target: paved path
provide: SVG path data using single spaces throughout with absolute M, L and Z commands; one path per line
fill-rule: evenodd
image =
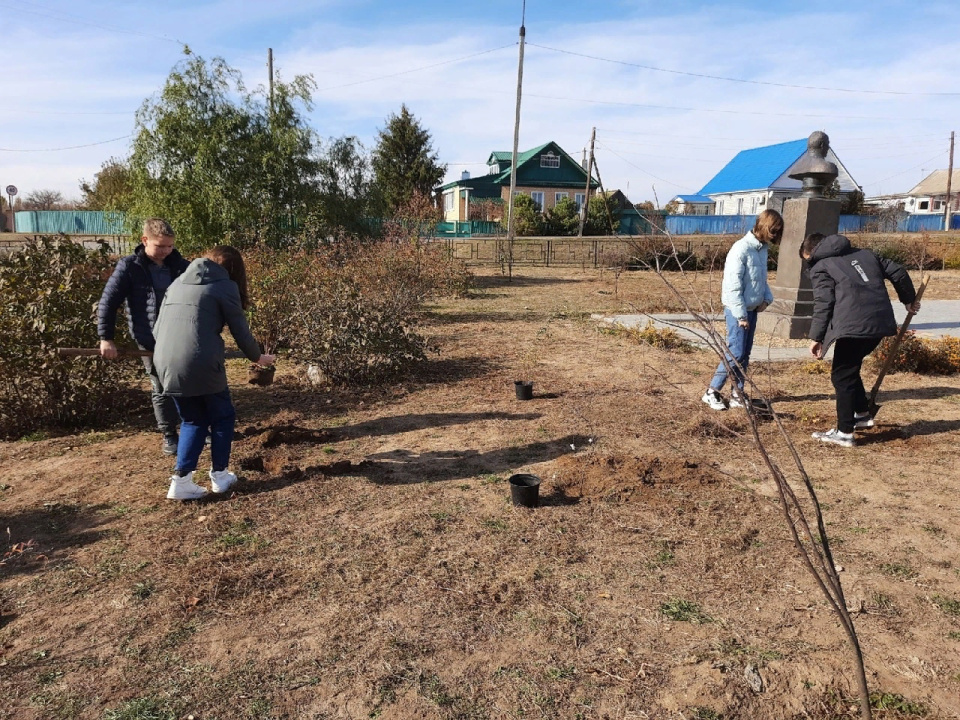
M 960 336 L 960 301 L 948 300 L 931 300 L 922 302 L 921 312 L 912 319 L 910 327 L 919 336 L 927 337 Z M 607 316 L 595 314 L 592 319 L 609 324 L 622 326 L 628 328 L 642 328 L 652 321 L 656 327 L 672 329 L 683 338 L 698 346 L 706 345 L 701 339 L 702 331 L 683 327 L 677 327 L 677 323 L 690 323 L 695 320 L 688 314 L 654 314 L 648 315 L 632 314 Z M 771 347 L 755 345 L 750 359 L 755 362 L 811 359 L 807 347 Z M 899 324 L 905 318 L 906 311 L 902 304 L 894 303 L 894 313 Z M 723 321 L 723 315 L 714 316 L 714 320 Z

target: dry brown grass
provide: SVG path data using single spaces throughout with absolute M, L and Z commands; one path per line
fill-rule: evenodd
M 426 328 L 442 354 L 422 370 L 390 388 L 352 393 L 314 393 L 281 361 L 276 384 L 265 389 L 242 386 L 243 363 L 232 366 L 242 437 L 234 447 L 242 482 L 232 497 L 182 505 L 162 500 L 170 463 L 159 455 L 145 400 L 140 428 L 0 444 L 0 528 L 11 528 L 7 545 L 33 540 L 33 545 L 0 567 L 0 718 L 102 718 L 108 709 L 155 708 L 161 717 L 238 718 L 816 718 L 854 717 L 847 647 L 834 621 L 793 552 L 768 480 L 735 412 L 712 414 L 698 399 L 717 361 L 702 352 L 679 354 L 598 332 L 589 314 L 636 307 L 676 310 L 655 275 L 625 272 L 615 296 L 611 274 L 525 269 L 512 282 L 488 273 L 470 298 L 437 303 Z M 886 380 L 879 423 L 852 452 L 816 444 L 808 434 L 833 422 L 829 378 L 806 373 L 800 363 L 754 368 L 755 379 L 776 401 L 814 479 L 862 641 L 871 688 L 889 695 L 879 718 L 908 717 L 922 703 L 933 717 L 959 717 L 958 617 L 949 610 L 959 598 L 956 445 L 960 435 L 960 379 L 896 374 Z M 532 511 L 509 505 L 508 475 L 523 471 L 543 477 L 543 506 Z M 719 303 L 719 279 L 705 274 L 694 277 L 694 290 Z M 533 401 L 517 402 L 512 381 L 521 375 L 535 381 Z M 743 676 L 747 664 L 759 669 L 765 690 L 755 694 Z

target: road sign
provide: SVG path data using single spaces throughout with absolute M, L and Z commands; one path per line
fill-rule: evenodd
M 14 185 L 8 185 L 5 189 L 7 195 L 14 196 L 18 194 L 18 188 Z

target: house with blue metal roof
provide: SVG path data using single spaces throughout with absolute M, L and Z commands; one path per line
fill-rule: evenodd
M 586 170 L 556 143 L 552 141 L 518 154 L 515 193 L 530 195 L 541 212 L 551 209 L 563 198 L 573 199 L 579 209 L 587 197 L 599 187 L 599 182 L 591 177 L 588 191 Z M 465 171 L 459 180 L 445 184 L 437 190 L 443 201 L 444 222 L 463 222 L 471 219 L 470 204 L 489 199 L 499 203 L 506 203 L 509 197 L 512 151 L 493 151 L 487 159 L 488 174 L 471 178 Z M 486 221 L 500 217 L 484 217 Z
M 677 214 L 690 215 L 710 215 L 714 214 L 715 203 L 713 199 L 704 195 L 677 195 L 670 201 L 677 204 Z
M 741 151 L 699 191 L 698 195 L 710 198 L 715 204 L 715 215 L 754 215 L 767 208 L 782 211 L 784 200 L 801 196 L 801 181 L 788 177 L 807 150 L 807 137 L 798 140 Z M 836 164 L 839 172 L 838 179 L 841 194 L 851 193 L 859 189 L 856 182 L 839 159 L 831 146 L 825 158 Z

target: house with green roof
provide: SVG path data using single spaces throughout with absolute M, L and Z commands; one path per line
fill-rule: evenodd
M 579 209 L 587 198 L 599 187 L 598 181 L 591 177 L 588 194 L 586 170 L 557 144 L 553 141 L 518 154 L 515 193 L 529 195 L 542 212 L 554 207 L 563 198 L 573 199 Z M 445 184 L 437 190 L 443 204 L 444 222 L 462 222 L 471 219 L 471 204 L 477 205 L 491 200 L 501 207 L 497 217 L 473 218 L 493 220 L 502 218 L 502 208 L 509 198 L 512 153 L 508 151 L 493 151 L 487 159 L 488 171 L 486 175 L 471 178 L 465 171 L 459 180 Z
M 808 139 L 803 139 L 741 151 L 699 191 L 698 196 L 708 198 L 715 202 L 715 215 L 754 215 L 768 208 L 782 211 L 784 200 L 801 196 L 801 181 L 788 177 L 806 152 Z M 836 164 L 839 172 L 838 179 L 841 194 L 848 194 L 858 190 L 858 185 L 830 147 L 826 159 Z

